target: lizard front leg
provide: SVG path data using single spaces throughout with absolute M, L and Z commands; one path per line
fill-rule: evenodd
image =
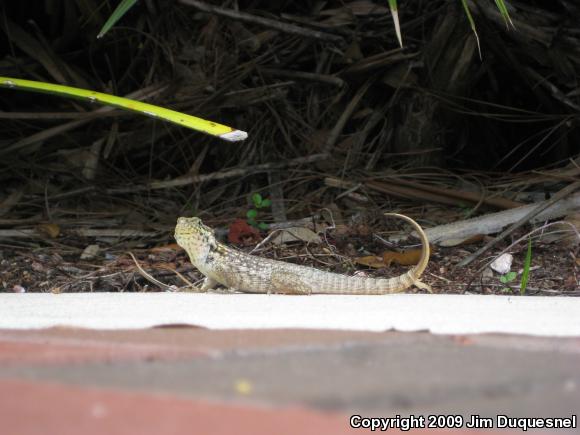
M 201 290 L 202 292 L 206 292 L 214 290 L 219 283 L 215 280 L 211 278 L 208 276 L 206 276 L 202 285 Z
M 234 293 L 238 292 L 238 289 L 229 285 L 220 283 L 220 282 L 208 276 L 206 276 L 200 291 L 205 292 L 221 292 L 225 291 L 227 293 Z M 223 286 L 226 288 L 223 290 L 218 290 L 217 287 L 219 286 Z

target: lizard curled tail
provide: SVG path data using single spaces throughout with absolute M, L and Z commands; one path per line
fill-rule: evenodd
M 420 239 L 422 246 L 421 256 L 417 264 L 406 273 L 396 278 L 407 279 L 412 281 L 405 289 L 413 285 L 419 288 L 432 292 L 430 286 L 420 281 L 419 279 L 426 268 L 430 257 L 430 247 L 428 238 L 420 225 L 413 219 L 405 215 L 394 213 L 384 213 L 385 217 L 393 216 L 406 221 L 413 227 Z M 401 278 L 403 277 L 409 277 L 407 278 Z
M 413 226 L 422 241 L 422 252 L 418 264 L 402 275 L 387 279 L 345 275 L 323 271 L 310 267 L 249 255 L 220 243 L 215 237 L 213 230 L 203 224 L 199 218 L 179 218 L 175 230 L 175 237 L 178 244 L 186 250 L 192 263 L 206 277 L 201 291 L 213 289 L 219 284 L 233 291 L 253 293 L 315 294 L 370 295 L 389 294 L 403 291 L 413 285 L 431 291 L 429 286 L 418 280 L 428 264 L 430 250 L 428 240 L 420 225 L 407 216 L 394 213 L 385 213 L 385 216 L 393 216 L 404 220 Z

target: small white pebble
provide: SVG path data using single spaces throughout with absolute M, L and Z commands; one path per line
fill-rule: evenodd
M 511 268 L 513 260 L 513 256 L 508 253 L 504 253 L 491 263 L 490 267 L 496 272 L 501 274 L 505 274 L 509 272 Z

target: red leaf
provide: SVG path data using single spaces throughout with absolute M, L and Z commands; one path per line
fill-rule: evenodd
M 258 230 L 250 226 L 245 220 L 241 219 L 236 219 L 229 227 L 228 237 L 228 241 L 233 244 L 238 245 L 246 246 L 251 245 L 258 243 L 261 239 L 260 234 Z

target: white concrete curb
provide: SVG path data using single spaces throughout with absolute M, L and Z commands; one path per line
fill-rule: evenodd
M 303 328 L 382 331 L 394 329 L 400 331 L 429 331 L 439 334 L 500 333 L 546 336 L 580 336 L 580 298 L 452 295 L 418 295 L 406 294 L 382 296 L 299 296 L 236 294 L 147 293 L 104 293 L 32 294 L 0 294 L 0 328 L 18 329 L 60 326 L 105 329 L 130 329 L 172 324 L 185 324 L 214 329 Z

